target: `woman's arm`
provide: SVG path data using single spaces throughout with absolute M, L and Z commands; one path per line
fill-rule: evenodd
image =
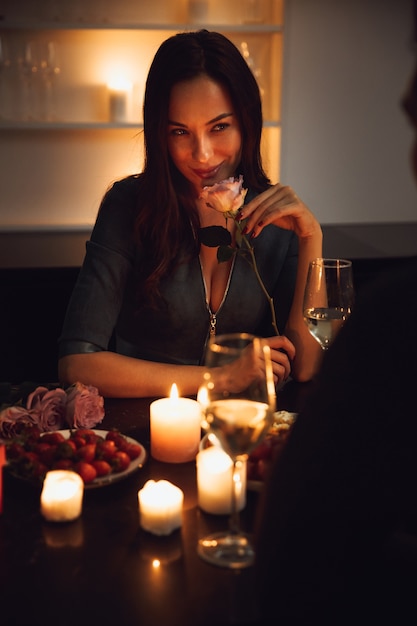
M 108 397 L 144 397 L 169 396 L 172 384 L 176 383 L 180 395 L 187 396 L 196 395 L 203 380 L 204 366 L 168 364 L 144 360 L 122 355 L 108 351 L 72 354 L 61 357 L 58 366 L 59 380 L 64 384 L 71 384 L 81 380 L 84 384 L 96 386 L 101 395 Z M 290 372 L 289 354 L 291 359 L 294 353 L 294 347 L 286 337 L 276 337 L 270 340 L 274 376 L 276 383 L 287 378 Z M 228 390 L 241 384 L 243 374 L 239 364 L 231 364 L 216 369 L 215 380 L 220 389 Z
M 60 381 L 65 384 L 71 384 L 77 381 L 96 386 L 101 394 L 107 397 L 136 397 L 169 396 L 170 390 L 173 383 L 177 385 L 180 394 L 184 396 L 196 394 L 203 378 L 203 368 L 199 366 L 177 365 L 147 361 L 130 357 L 107 351 L 66 355 L 59 360 L 58 369 Z
M 303 298 L 309 263 L 313 259 L 322 256 L 322 231 L 319 223 L 316 218 L 290 187 L 277 184 L 259 195 L 241 209 L 240 214 L 241 219 L 247 219 L 246 231 L 256 238 L 266 225 L 273 224 L 284 229 L 294 231 L 298 238 L 299 244 L 299 250 L 295 291 L 286 327 L 285 333 L 295 346 L 296 352 L 292 365 L 292 375 L 296 380 L 301 382 L 310 380 L 316 373 L 320 365 L 322 357 L 322 349 L 309 332 L 303 318 Z

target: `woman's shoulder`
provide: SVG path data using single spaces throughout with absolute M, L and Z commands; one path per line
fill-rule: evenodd
M 140 188 L 142 175 L 140 174 L 132 174 L 117 180 L 111 183 L 108 188 L 105 194 L 104 199 L 110 196 L 117 195 L 122 196 L 136 200 Z
M 102 199 L 93 231 L 92 236 L 93 240 L 99 241 L 105 245 L 114 246 L 114 242 L 118 240 L 123 241 L 130 240 L 131 238 L 137 213 L 139 189 L 140 185 L 140 175 L 132 175 L 116 181 L 111 184 Z

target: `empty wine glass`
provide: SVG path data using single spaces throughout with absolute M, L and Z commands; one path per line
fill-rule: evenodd
M 304 319 L 311 334 L 319 343 L 323 350 L 327 349 L 352 311 L 354 296 L 352 262 L 346 259 L 318 258 L 310 262 L 304 295 L 303 310 Z
M 61 70 L 59 61 L 58 48 L 57 43 L 53 41 L 44 41 L 40 47 L 39 71 L 41 80 L 41 117 L 49 121 L 57 120 L 56 102 L 55 93 L 56 81 L 60 74 Z
M 22 42 L 20 53 L 17 58 L 20 92 L 19 91 L 20 105 L 20 118 L 24 120 L 35 120 L 38 118 L 39 100 L 38 78 L 39 64 L 39 46 L 37 41 L 31 40 Z
M 198 545 L 198 554 L 205 560 L 213 564 L 230 568 L 243 568 L 251 565 L 254 560 L 254 549 L 249 535 L 241 531 L 237 506 L 238 497 L 242 486 L 240 472 L 241 465 L 266 434 L 272 424 L 276 403 L 275 391 L 269 346 L 261 339 L 248 334 L 238 333 L 211 337 L 206 350 L 204 383 L 200 389 L 198 396 L 204 416 L 202 426 L 204 430 L 215 435 L 224 451 L 231 457 L 233 464 L 232 501 L 229 529 L 200 539 Z M 223 375 L 228 377 L 229 384 L 225 390 Z

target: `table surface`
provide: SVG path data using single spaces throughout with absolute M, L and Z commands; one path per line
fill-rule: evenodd
M 72 626 L 79 624 L 126 626 L 196 626 L 238 624 L 257 624 L 257 610 L 253 590 L 254 568 L 231 571 L 204 562 L 197 554 L 198 537 L 227 527 L 227 516 L 208 515 L 197 507 L 196 463 L 168 464 L 156 461 L 149 455 L 149 404 L 154 399 L 105 399 L 106 414 L 99 427 L 105 429 L 115 428 L 141 442 L 148 452 L 144 466 L 123 480 L 107 486 L 85 491 L 82 516 L 76 521 L 65 524 L 48 523 L 42 518 L 39 508 L 40 489 L 12 476 L 5 469 L 3 477 L 3 513 L 0 518 L 0 625 L 5 626 Z M 167 537 L 157 537 L 140 528 L 137 493 L 148 479 L 168 479 L 184 491 L 183 527 Z M 290 382 L 278 393 L 277 408 L 298 412 L 310 387 Z M 259 495 L 248 490 L 246 507 L 241 514 L 242 527 L 250 532 L 253 528 Z M 156 557 L 162 565 L 156 569 L 151 564 Z

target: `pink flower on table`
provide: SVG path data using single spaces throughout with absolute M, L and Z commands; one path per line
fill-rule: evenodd
M 101 422 L 104 416 L 104 398 L 98 394 L 97 388 L 78 382 L 66 390 L 67 399 L 66 412 L 66 422 L 70 428 L 93 428 L 97 423 Z
M 61 388 L 49 390 L 45 387 L 39 386 L 28 396 L 27 405 L 30 420 L 43 432 L 62 429 L 64 425 L 67 397 L 65 391 Z
M 31 424 L 33 423 L 29 416 L 28 410 L 24 407 L 18 405 L 14 406 L 10 406 L 4 409 L 0 413 L 0 437 L 7 438 L 12 438 L 17 434 L 22 424 Z
M 247 190 L 243 188 L 243 177 L 241 176 L 237 179 L 231 177 L 211 186 L 205 186 L 202 190 L 199 197 L 206 202 L 208 206 L 224 214 L 229 214 L 230 217 L 233 217 L 243 205 Z

